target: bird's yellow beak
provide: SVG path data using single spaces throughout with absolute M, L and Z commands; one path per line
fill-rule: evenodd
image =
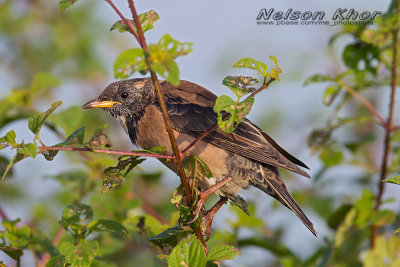
M 96 99 L 91 101 L 90 101 L 82 106 L 81 108 L 83 109 L 98 108 L 104 108 L 111 107 L 115 104 L 122 104 L 121 102 L 113 101 L 97 101 Z

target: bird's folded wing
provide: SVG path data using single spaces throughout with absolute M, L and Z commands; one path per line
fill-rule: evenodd
M 226 133 L 219 129 L 219 128 L 206 136 L 203 140 L 216 146 L 241 156 L 274 166 L 290 170 L 304 176 L 309 177 L 307 173 L 298 167 L 297 165 L 307 168 L 305 164 L 291 155 L 282 148 L 259 128 L 246 119 L 237 126 L 233 133 Z M 213 111 L 213 107 L 216 97 L 213 93 L 202 87 L 190 82 L 182 81 L 178 88 L 173 87 L 168 84 L 161 84 L 164 88 L 164 96 L 172 126 L 176 130 L 197 137 L 216 123 L 217 123 L 217 114 Z M 165 90 L 167 85 L 169 88 Z

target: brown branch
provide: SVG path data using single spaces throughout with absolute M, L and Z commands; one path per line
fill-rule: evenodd
M 151 65 L 149 52 L 145 38 L 143 32 L 134 4 L 132 0 L 128 0 L 129 4 L 139 37 L 141 46 L 145 52 L 145 60 L 148 67 L 150 71 L 152 81 L 155 88 L 158 100 L 163 117 L 172 147 L 174 153 L 179 175 L 181 182 L 186 198 L 188 206 L 192 205 L 192 201 L 191 191 L 188 180 L 186 177 L 180 153 L 172 128 L 169 118 L 168 113 L 163 96 L 161 92 L 160 86 L 157 77 L 156 73 L 152 70 Z M 205 251 L 207 253 L 208 251 L 200 226 L 194 229 L 195 232 L 198 239 L 201 241 Z
M 138 36 L 130 24 L 127 20 L 119 10 L 114 4 L 111 0 L 106 0 L 109 4 L 120 17 L 125 24 L 129 30 L 134 36 L 140 45 L 141 47 L 142 45 L 142 43 Z
M 381 166 L 380 178 L 379 185 L 378 194 L 376 197 L 376 203 L 374 209 L 376 211 L 378 211 L 382 202 L 382 198 L 385 188 L 385 183 L 381 181 L 387 178 L 388 172 L 388 164 L 391 148 L 391 135 L 392 131 L 395 127 L 393 124 L 394 111 L 395 99 L 398 77 L 397 76 L 398 52 L 398 41 L 399 27 L 397 24 L 394 30 L 393 28 L 393 51 L 392 66 L 391 89 L 388 118 L 386 124 L 383 156 Z M 377 235 L 377 226 L 374 224 L 372 224 L 371 229 L 371 241 L 370 246 L 372 250 L 375 246 L 375 242 Z M 397 1 L 396 6 L 396 13 L 399 13 L 399 1 Z
M 388 128 L 387 123 L 386 121 L 376 108 L 366 99 L 360 94 L 352 88 L 346 84 L 341 80 L 337 80 L 338 84 L 341 85 L 344 90 L 345 90 L 360 101 L 379 121 L 379 124 L 385 128 Z
M 151 157 L 165 159 L 173 159 L 176 158 L 172 155 L 165 155 L 148 153 L 140 152 L 136 152 L 122 151 L 114 150 L 96 149 L 92 149 L 88 147 L 79 148 L 77 147 L 58 147 L 54 146 L 50 147 L 46 146 L 40 146 L 39 148 L 38 146 L 39 152 L 37 153 L 43 153 L 47 151 L 57 151 L 55 150 L 70 151 L 87 152 L 102 153 L 111 155 L 132 156 L 136 156 Z

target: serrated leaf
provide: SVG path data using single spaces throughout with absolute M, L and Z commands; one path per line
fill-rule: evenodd
M 7 146 L 7 145 L 11 145 L 13 147 L 19 146 L 18 145 L 15 140 L 16 138 L 16 134 L 14 130 L 10 130 L 12 131 L 6 132 L 8 133 L 4 136 L 0 138 L 0 150 Z
M 59 153 L 59 150 L 48 150 L 42 153 L 42 154 L 45 158 L 48 161 L 52 161 L 57 154 Z
M 113 66 L 114 74 L 115 78 L 119 79 L 123 79 L 128 77 L 138 71 L 142 73 L 142 74 L 146 74 L 148 70 L 147 66 L 144 59 L 144 54 L 143 49 L 139 48 L 133 48 L 124 51 L 119 55 L 115 61 Z
M 252 106 L 254 102 L 254 97 L 249 97 L 239 103 L 237 103 L 228 96 L 222 95 L 217 98 L 215 105 L 213 109 L 218 115 L 218 124 L 220 128 L 224 131 L 229 133 L 233 131 L 240 122 L 245 119 L 246 115 L 249 113 Z M 224 120 L 223 116 L 225 112 L 230 114 Z
M 141 25 L 143 32 L 143 33 L 153 28 L 154 28 L 154 23 L 159 20 L 159 16 L 154 10 L 150 10 L 150 11 L 143 13 L 138 16 L 139 17 L 139 21 Z M 110 30 L 111 31 L 115 29 L 121 32 L 125 32 L 129 30 L 125 23 L 121 20 L 120 20 L 113 24 Z M 137 35 L 137 31 L 136 26 L 133 20 L 127 20 L 129 24 L 135 32 Z
M 12 230 L 7 231 L 5 234 L 11 246 L 16 247 L 22 248 L 26 247 L 29 243 L 31 239 L 31 231 L 27 226 L 23 226 L 23 227 Z
M 306 86 L 312 83 L 325 82 L 333 80 L 329 76 L 321 74 L 316 74 L 307 78 L 303 85 Z
M 90 266 L 95 259 L 98 252 L 99 246 L 98 241 L 94 240 L 81 240 L 78 245 L 74 246 L 72 243 L 64 242 L 60 244 L 59 249 L 60 253 L 65 256 L 66 261 L 73 266 Z
M 225 77 L 222 83 L 222 84 L 226 86 L 239 98 L 249 93 L 255 92 L 256 88 L 254 87 L 249 87 L 254 85 L 258 82 L 256 78 L 251 77 L 239 76 L 228 76 L 226 77 Z
M 174 60 L 178 57 L 188 54 L 192 49 L 193 44 L 186 42 L 180 42 L 172 38 L 169 34 L 164 34 L 166 35 L 162 36 L 157 44 L 150 44 L 149 46 L 150 60 L 151 68 L 173 85 L 179 85 L 179 70 L 177 65 Z
M 103 188 L 102 193 L 103 191 L 103 193 L 110 189 L 112 189 L 120 185 L 122 182 L 125 176 L 135 167 L 141 163 L 146 159 L 144 158 L 133 157 L 127 156 L 126 156 L 119 157 L 118 162 L 119 163 L 115 166 L 109 167 L 104 170 L 103 181 L 102 180 Z
M 53 103 L 52 103 L 51 107 L 45 112 L 41 114 L 30 117 L 28 123 L 29 128 L 34 134 L 38 134 L 43 124 L 47 118 L 52 112 L 62 104 L 62 101 L 58 101 Z
M 193 233 L 193 231 L 191 230 L 186 230 L 179 227 L 175 227 L 171 228 L 168 228 L 168 229 L 153 237 L 149 238 L 149 241 L 153 243 L 155 245 L 163 249 L 168 250 L 168 248 L 174 247 L 184 238 Z
M 89 223 L 89 231 L 92 232 L 100 232 L 102 231 L 109 232 L 122 237 L 126 237 L 128 233 L 125 227 L 120 223 L 116 221 L 105 219 L 101 219 L 99 220 L 95 220 Z
M 384 180 L 382 180 L 382 182 L 391 183 L 400 185 L 400 175 L 396 175 L 396 176 L 391 177 Z
M 76 0 L 60 0 L 59 3 L 59 12 L 61 13 L 65 11 L 66 9 L 70 7 L 78 1 Z
M 192 266 L 201 267 L 205 266 L 206 262 L 206 256 L 203 248 L 201 243 L 196 237 L 190 236 L 179 243 L 174 249 L 170 255 L 168 259 L 168 267 L 181 267 Z
M 64 209 L 61 220 L 60 219 L 59 224 L 63 226 L 66 230 L 72 233 L 75 237 L 79 235 L 80 236 L 85 236 L 87 233 L 87 225 L 89 221 L 93 216 L 93 209 L 88 205 L 79 203 L 75 204 L 69 205 Z
M 259 74 L 263 75 L 267 73 L 267 70 L 268 68 L 266 64 L 262 62 L 256 60 L 252 58 L 243 58 L 239 60 L 233 65 L 233 67 L 238 68 L 247 68 L 255 70 L 259 72 Z
M 32 143 L 30 143 L 22 145 L 22 147 L 18 149 L 18 153 L 34 158 L 36 157 L 37 152 L 37 148 L 36 144 Z
M 13 247 L 12 246 L 8 246 L 0 245 L 0 251 L 4 252 L 6 254 L 10 257 L 15 260 L 18 260 L 19 257 L 23 256 L 23 254 L 24 254 L 22 249 Z
M 210 250 L 207 256 L 207 261 L 216 261 L 229 260 L 233 260 L 236 256 L 241 254 L 241 252 L 236 248 L 232 246 L 228 245 L 220 245 Z
M 83 145 L 84 143 L 84 136 L 86 127 L 82 127 L 73 132 L 72 134 L 67 137 L 65 141 L 58 145 L 74 145 L 72 144 Z

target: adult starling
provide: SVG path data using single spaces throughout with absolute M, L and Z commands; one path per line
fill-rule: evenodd
M 307 177 L 310 176 L 297 166 L 308 168 L 305 164 L 291 155 L 278 145 L 275 141 L 249 120 L 245 119 L 236 128 L 232 133 L 226 133 L 218 128 L 210 133 L 193 147 L 188 153 L 197 155 L 207 164 L 213 174 L 213 178 L 199 177 L 198 185 L 202 190 L 206 190 L 226 177 L 230 177 L 233 179 L 214 192 L 222 197 L 227 198 L 248 213 L 246 201 L 237 194 L 242 190 L 252 185 L 263 191 L 276 199 L 294 212 L 311 232 L 316 235 L 313 225 L 287 190 L 279 174 L 278 168 L 283 168 Z M 118 119 L 134 144 L 144 149 L 150 149 L 157 146 L 165 147 L 167 153 L 172 154 L 173 152 L 154 87 L 150 78 L 138 78 L 111 83 L 102 93 L 99 97 L 85 104 L 82 108 L 104 108 L 114 117 Z M 217 96 L 208 90 L 194 83 L 182 80 L 178 86 L 174 86 L 165 81 L 160 81 L 161 90 L 164 96 L 171 123 L 180 152 L 188 145 L 217 122 L 217 115 L 213 110 Z M 163 161 L 171 169 L 177 173 L 176 164 Z

